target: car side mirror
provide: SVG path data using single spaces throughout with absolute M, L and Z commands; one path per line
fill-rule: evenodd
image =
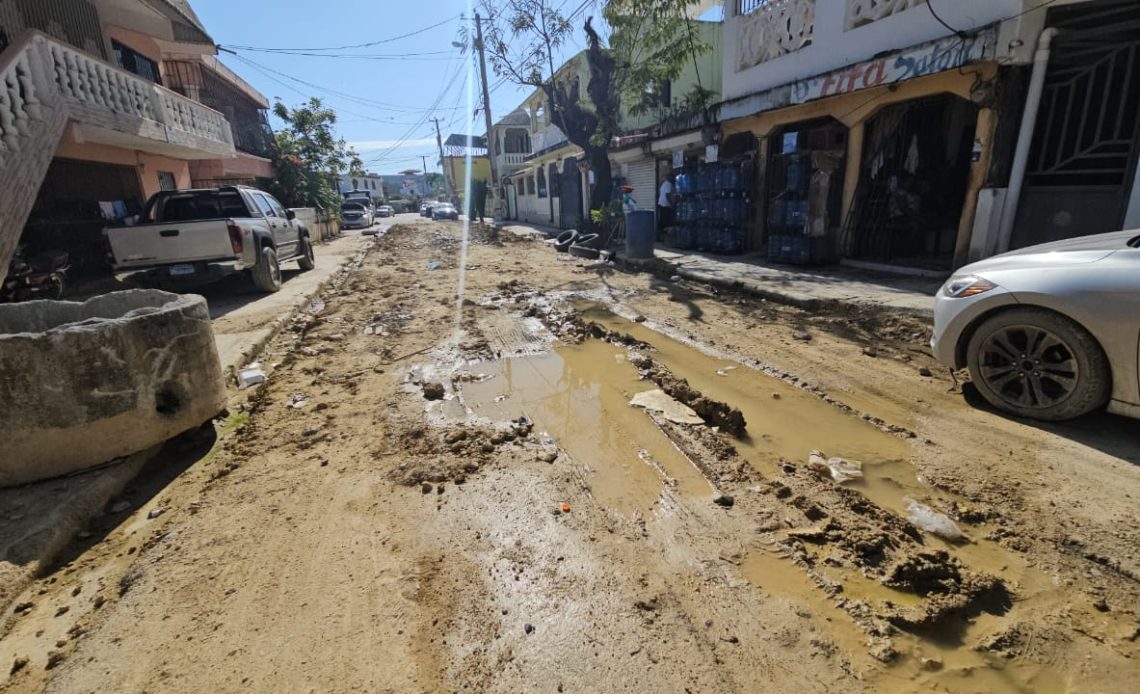
M 290 209 L 289 209 L 287 210 L 286 211 L 286 218 L 289 220 L 293 220 L 296 218 L 296 214 L 294 210 Z

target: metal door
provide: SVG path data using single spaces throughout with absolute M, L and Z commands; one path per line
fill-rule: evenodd
M 1037 121 L 1026 180 L 1010 245 L 1016 248 L 1049 241 L 1117 230 L 1122 227 L 1140 150 L 1140 41 L 1140 5 L 1133 0 L 1101 0 L 1051 10 L 1048 23 L 1061 31 L 1055 40 Z
M 574 228 L 578 226 L 581 220 L 582 198 L 582 177 L 575 159 L 568 159 L 563 162 L 563 168 L 560 185 L 560 227 L 564 229 Z

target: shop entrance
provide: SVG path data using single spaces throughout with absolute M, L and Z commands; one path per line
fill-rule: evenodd
M 1102 0 L 1050 10 L 1048 24 L 1061 30 L 1054 42 L 1026 174 L 1026 180 L 1010 245 L 1016 248 L 1044 242 L 1122 229 L 1140 152 L 1140 26 L 1140 5 L 1133 0 Z
M 971 102 L 952 95 L 941 95 L 886 107 L 867 124 L 860 175 L 853 206 L 845 225 L 843 249 L 845 257 L 934 270 L 952 270 L 956 242 L 969 182 L 978 108 Z
M 830 118 L 787 125 L 777 130 L 769 138 L 769 154 L 766 181 L 767 191 L 766 202 L 768 254 L 772 260 L 795 263 L 824 262 L 832 259 L 840 225 L 843 191 L 843 174 L 848 135 L 848 127 Z
M 560 227 L 564 229 L 578 228 L 582 217 L 583 196 L 582 175 L 578 167 L 578 160 L 569 157 L 563 163 L 560 185 L 560 204 L 559 215 Z

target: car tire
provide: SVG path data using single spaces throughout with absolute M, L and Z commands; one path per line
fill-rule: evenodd
M 579 235 L 576 230 L 568 230 L 556 237 L 554 247 L 556 251 L 562 253 L 567 252 L 572 244 L 578 239 Z
M 282 285 L 281 271 L 275 250 L 267 245 L 261 251 L 259 262 L 250 271 L 252 282 L 256 288 L 264 292 L 271 293 L 279 291 Z
M 967 346 L 967 365 L 978 392 L 994 407 L 1021 417 L 1045 421 L 1061 421 L 1075 418 L 1104 407 L 1111 397 L 1111 371 L 1104 350 L 1090 333 L 1071 319 L 1048 310 L 1033 308 L 1017 308 L 1000 313 L 982 322 L 973 332 Z
M 300 241 L 302 253 L 298 260 L 298 267 L 303 271 L 309 271 L 315 269 L 315 255 L 313 247 L 308 237 L 302 237 Z

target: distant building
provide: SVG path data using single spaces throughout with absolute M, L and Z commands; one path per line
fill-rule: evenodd
M 361 190 L 370 192 L 374 200 L 382 200 L 386 197 L 395 197 L 390 191 L 385 196 L 385 191 L 383 177 L 377 174 L 367 173 L 361 176 L 354 176 L 347 174 L 342 175 L 338 184 L 339 191 L 343 194 L 354 191 Z

